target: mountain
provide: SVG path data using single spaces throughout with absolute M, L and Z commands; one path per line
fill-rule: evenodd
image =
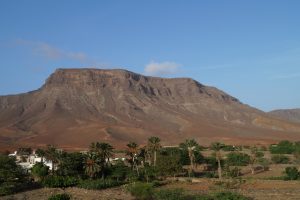
M 11 148 L 22 145 L 41 146 L 48 144 L 54 144 L 64 148 L 75 149 L 87 148 L 92 141 L 104 141 L 112 143 L 117 147 L 123 147 L 129 141 L 134 141 L 140 143 L 145 143 L 148 137 L 155 135 L 161 138 L 164 145 L 173 145 L 187 138 L 194 138 L 202 144 L 207 145 L 211 142 L 216 140 L 228 143 L 242 144 L 258 143 L 265 144 L 283 139 L 300 140 L 300 125 L 298 124 L 274 118 L 268 114 L 244 104 L 237 99 L 216 88 L 203 85 L 189 78 L 162 78 L 145 76 L 124 70 L 84 69 L 57 69 L 46 81 L 40 89 L 27 93 L 16 95 L 0 96 L 0 148 Z
M 273 115 L 273 116 L 278 118 L 281 119 L 290 121 L 298 123 L 300 123 L 300 108 L 296 109 L 282 109 L 270 111 L 269 114 Z

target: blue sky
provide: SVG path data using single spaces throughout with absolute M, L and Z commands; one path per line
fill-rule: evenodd
M 239 0 L 214 0 L 180 1 L 170 0 L 158 1 L 152 0 L 147 1 L 139 0 L 117 1 L 111 0 L 103 1 L 81 0 L 31 1 L 1 0 L 0 5 L 0 95 L 13 94 L 38 89 L 56 68 L 75 68 L 84 67 L 107 68 L 122 68 L 142 74 L 166 77 L 190 77 L 204 84 L 214 86 L 240 99 L 242 102 L 266 111 L 281 108 L 293 108 L 300 107 L 300 1 L 262 0 L 243 1 Z

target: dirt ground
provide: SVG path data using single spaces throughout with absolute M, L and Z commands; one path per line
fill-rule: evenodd
M 68 188 L 64 191 L 72 196 L 72 200 L 133 200 L 133 198 L 130 194 L 126 193 L 122 187 L 118 187 L 118 188 L 107 189 L 103 190 L 89 190 L 78 188 Z M 30 191 L 20 193 L 3 197 L 0 197 L 1 200 L 46 200 L 53 194 L 65 193 L 62 189 L 46 188 L 41 188 L 43 189 L 38 189 Z
M 268 180 L 250 179 L 243 183 L 238 187 L 234 189 L 229 189 L 231 190 L 252 198 L 255 200 L 300 200 L 300 181 L 292 181 L 272 180 Z M 169 184 L 163 187 L 170 188 L 182 188 L 193 193 L 200 193 L 215 192 L 224 190 L 223 187 L 216 186 L 216 180 L 210 179 L 193 179 L 193 182 L 176 182 Z
M 265 180 L 251 179 L 243 183 L 237 188 L 230 190 L 238 192 L 246 196 L 251 197 L 255 200 L 300 200 L 300 181 Z M 67 188 L 65 191 L 67 193 L 72 195 L 72 199 L 77 200 L 133 200 L 134 198 L 129 194 L 125 192 L 123 187 L 119 187 L 110 189 L 102 190 L 88 190 L 77 188 Z M 224 190 L 220 187 L 215 184 L 217 180 L 213 179 L 202 179 L 193 179 L 193 182 L 186 182 L 180 181 L 167 184 L 162 188 L 182 188 L 192 193 L 209 193 Z M 0 198 L 2 200 L 47 200 L 50 195 L 54 194 L 63 193 L 64 191 L 62 189 L 57 189 L 43 188 L 39 189 L 25 192 Z

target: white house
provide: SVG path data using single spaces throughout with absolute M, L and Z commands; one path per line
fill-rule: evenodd
M 8 156 L 12 156 L 16 157 L 16 161 L 18 165 L 22 166 L 24 169 L 29 170 L 37 163 L 42 161 L 42 158 L 35 154 L 35 151 L 33 151 L 33 153 L 27 156 L 25 156 L 25 160 L 26 160 L 24 163 L 23 159 L 20 158 L 22 157 L 17 155 L 17 151 L 16 151 L 13 153 L 8 155 Z M 48 160 L 47 160 L 44 158 L 43 157 L 43 163 L 47 166 L 48 166 L 51 171 L 52 169 L 52 161 Z

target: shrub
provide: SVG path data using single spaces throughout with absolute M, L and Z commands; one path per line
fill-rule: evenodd
M 213 195 L 214 198 L 212 199 L 217 200 L 249 200 L 252 198 L 246 197 L 237 193 L 231 192 L 220 192 Z
M 295 167 L 289 167 L 285 168 L 285 173 L 286 175 L 284 179 L 287 180 L 295 180 L 299 179 L 300 174 L 299 173 L 298 169 Z
M 224 151 L 235 151 L 237 148 L 232 145 L 226 145 L 221 149 Z
M 74 186 L 78 184 L 78 179 L 74 177 L 70 177 L 56 176 L 49 176 L 45 178 L 44 178 L 42 182 L 42 185 L 46 187 L 55 188 L 62 188 Z
M 119 181 L 107 179 L 106 180 L 98 179 L 96 180 L 86 180 L 80 181 L 78 185 L 77 186 L 81 188 L 92 190 L 96 190 L 109 188 L 119 186 L 125 183 Z
M 127 186 L 127 191 L 132 195 L 138 200 L 151 200 L 153 198 L 153 194 L 154 190 L 153 184 L 149 183 L 136 182 Z
M 271 158 L 272 162 L 276 164 L 285 164 L 289 163 L 289 158 L 287 156 L 283 155 L 279 155 L 281 154 L 277 155 L 273 155 Z
M 228 170 L 227 172 L 227 176 L 233 178 L 237 177 L 241 175 L 241 169 L 237 167 L 235 167 L 233 168 Z
M 227 159 L 226 161 L 228 165 L 235 166 L 244 166 L 248 165 L 250 161 L 250 157 L 249 155 L 244 153 L 240 153 L 232 152 L 227 155 Z
M 269 167 L 270 163 L 268 159 L 264 158 L 259 158 L 258 160 L 258 164 L 260 164 L 263 168 L 264 172 L 265 171 L 269 170 Z
M 295 150 L 295 145 L 293 143 L 286 140 L 280 142 L 276 145 L 270 145 L 269 149 L 272 154 L 292 154 Z
M 157 191 L 155 191 L 154 198 L 156 200 L 179 200 L 183 199 L 184 195 L 184 193 L 183 189 L 177 188 L 179 189 L 161 189 Z
M 70 200 L 71 198 L 72 197 L 68 194 L 64 193 L 62 194 L 56 194 L 52 195 L 47 199 L 50 200 Z

